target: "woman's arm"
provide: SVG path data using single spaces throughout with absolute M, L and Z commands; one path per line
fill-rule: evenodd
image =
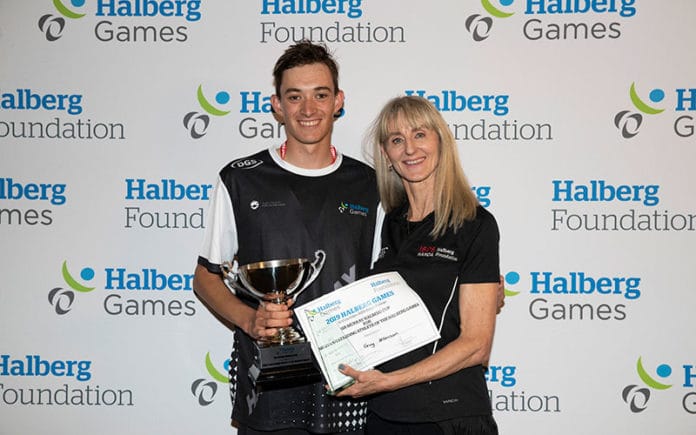
M 386 391 L 391 391 L 444 377 L 462 369 L 487 362 L 490 355 L 494 333 L 496 312 L 498 307 L 497 296 L 499 283 L 484 283 L 482 284 L 462 284 L 459 288 L 460 332 L 456 339 L 432 355 L 410 366 L 388 373 L 384 373 L 378 370 L 358 371 L 346 366 L 341 372 L 355 379 L 355 383 L 337 395 L 359 397 Z

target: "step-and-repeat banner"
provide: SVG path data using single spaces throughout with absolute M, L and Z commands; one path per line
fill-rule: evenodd
M 488 378 L 493 411 L 503 434 L 687 434 L 696 431 L 695 263 L 696 59 L 696 2 L 631 0 L 261 0 L 227 1 L 171 0 L 0 0 L 0 434 L 230 434 L 227 376 L 231 335 L 192 292 L 192 277 L 214 179 L 225 162 L 280 143 L 285 134 L 270 112 L 273 63 L 288 45 L 302 37 L 327 43 L 340 63 L 347 110 L 335 127 L 334 144 L 343 152 L 361 159 L 365 128 L 389 98 L 407 93 L 425 96 L 444 114 L 459 144 L 464 168 L 481 203 L 496 215 L 501 229 L 501 266 L 507 279 L 505 307 L 499 316 Z

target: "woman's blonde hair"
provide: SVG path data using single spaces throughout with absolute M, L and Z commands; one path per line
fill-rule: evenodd
M 371 144 L 371 156 L 376 171 L 378 187 L 382 203 L 387 213 L 404 203 L 407 199 L 402 180 L 396 171 L 390 170 L 390 163 L 382 150 L 392 130 L 390 130 L 400 117 L 413 129 L 423 128 L 436 132 L 440 140 L 438 165 L 435 171 L 434 204 L 435 225 L 431 233 L 431 237 L 440 237 L 450 226 L 456 232 L 465 221 L 475 218 L 478 201 L 467 181 L 459 160 L 456 142 L 446 122 L 438 110 L 427 99 L 416 96 L 402 96 L 391 99 L 383 108 L 368 130 L 368 140 Z

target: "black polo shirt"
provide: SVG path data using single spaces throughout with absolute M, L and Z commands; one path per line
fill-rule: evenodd
M 434 215 L 430 214 L 423 221 L 416 223 L 406 221 L 407 204 L 388 214 L 382 230 L 382 251 L 374 268 L 375 272 L 397 271 L 421 297 L 441 331 L 441 339 L 381 365 L 379 369 L 387 373 L 408 366 L 425 358 L 457 338 L 460 332 L 459 285 L 467 283 L 497 283 L 499 279 L 499 234 L 497 224 L 492 214 L 482 207 L 478 207 L 475 219 L 467 222 L 455 233 L 450 227 L 442 237 L 434 239 L 429 235 L 434 226 Z M 466 416 L 491 415 L 491 407 L 482 365 L 476 365 L 459 371 L 441 379 L 408 387 L 396 391 L 379 394 L 369 400 L 369 409 L 385 419 L 404 422 L 437 421 Z

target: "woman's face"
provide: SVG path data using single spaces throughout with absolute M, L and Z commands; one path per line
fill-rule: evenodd
M 440 140 L 438 134 L 433 130 L 424 127 L 412 128 L 400 115 L 395 121 L 389 124 L 389 133 L 386 140 L 382 145 L 383 152 L 395 170 L 405 183 L 432 183 L 434 179 L 434 174 L 439 162 L 439 152 Z

